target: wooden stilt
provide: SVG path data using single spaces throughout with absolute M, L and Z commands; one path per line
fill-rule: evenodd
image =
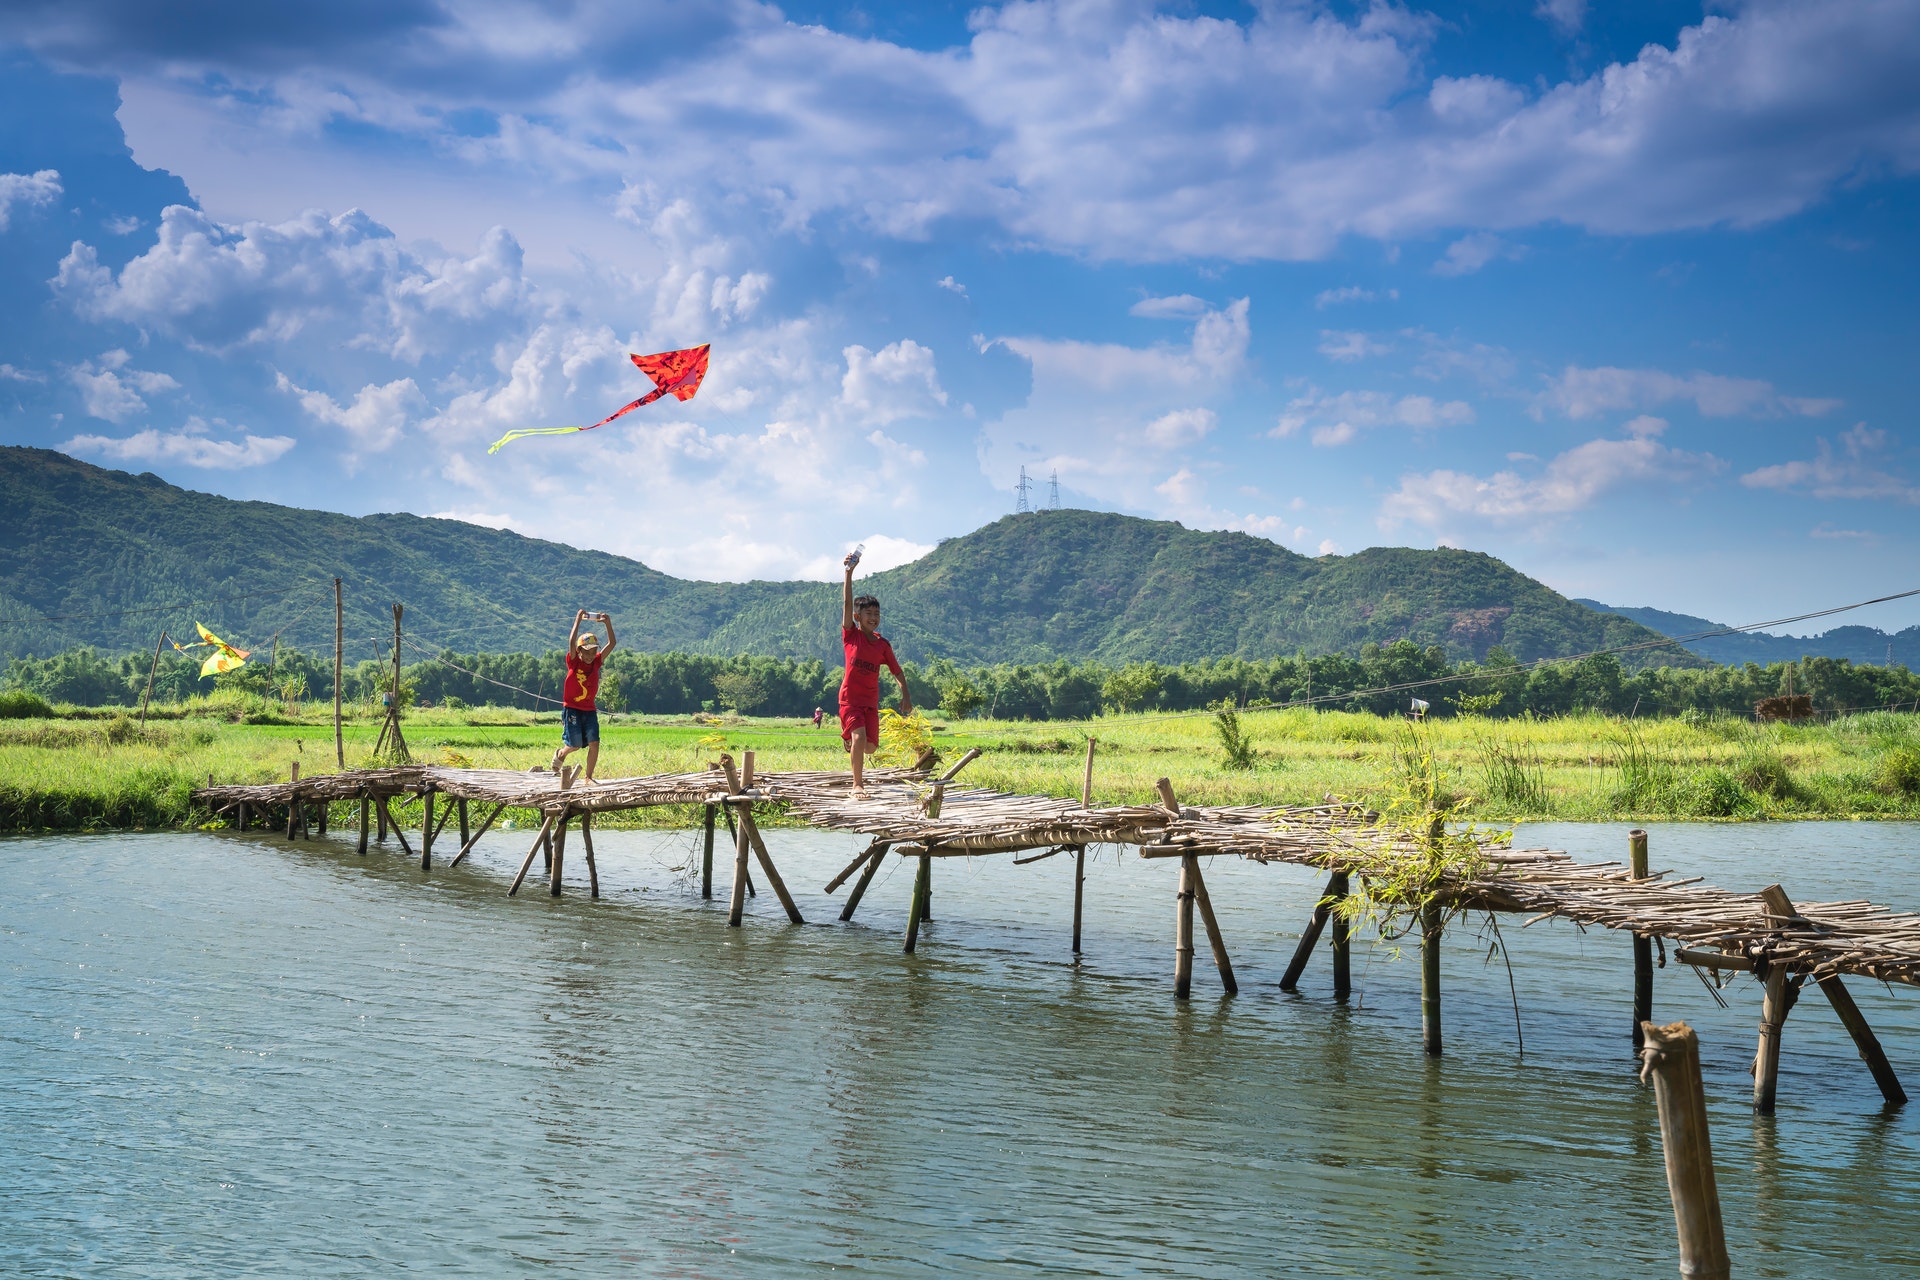
M 741 825 L 747 836 L 757 859 L 792 923 L 805 924 L 804 918 L 793 899 L 770 856 L 756 823 L 752 819 L 749 806 L 743 805 L 739 816 Z
M 1083 900 L 1086 846 L 1078 845 L 1075 849 L 1075 870 L 1073 916 L 1071 950 L 1076 955 L 1080 954 L 1082 947 L 1082 928 Z M 1089 757 L 1091 759 L 1091 739 Z
M 463 839 L 461 848 L 449 865 L 449 869 L 456 867 L 472 850 L 507 806 L 504 802 L 495 805 L 493 809 L 482 821 L 478 829 L 470 837 L 466 837 L 463 829 Z
M 359 799 L 359 812 L 357 853 L 364 856 L 368 851 L 370 816 L 371 804 L 369 798 L 363 794 Z
M 734 823 L 733 803 L 729 800 L 727 812 L 729 826 L 734 828 L 736 851 L 728 921 L 729 927 L 740 927 L 743 920 L 750 850 L 745 822 Z M 742 789 L 739 776 L 731 756 L 723 753 L 719 759 L 727 778 L 729 795 L 737 795 Z
M 580 831 L 585 859 L 589 873 L 590 895 L 594 900 L 600 897 L 597 872 L 591 833 L 592 812 L 583 812 L 580 817 Z
M 1643 1081 L 1650 1076 L 1655 1088 L 1666 1170 L 1678 1238 L 1680 1275 L 1698 1280 L 1728 1280 L 1730 1268 L 1713 1169 L 1709 1131 L 1696 1035 L 1684 1022 L 1661 1027 L 1648 1023 L 1643 1029 Z
M 470 841 L 468 799 L 460 798 L 457 802 L 460 841 L 463 852 Z
M 534 858 L 542 849 L 549 838 L 555 818 L 549 815 L 536 835 L 509 889 L 509 896 L 516 895 L 529 872 Z
M 570 809 L 562 812 L 554 829 L 552 861 L 549 878 L 549 888 L 550 896 L 561 897 L 566 835 L 568 823 L 572 815 Z
M 298 825 L 300 821 L 300 805 L 298 800 L 289 800 L 287 807 L 286 839 L 291 840 L 296 838 Z
M 375 806 L 377 818 L 377 842 L 384 843 L 387 838 L 390 818 L 387 808 L 385 797 L 377 797 Z
M 920 926 L 925 916 L 925 904 L 930 891 L 931 855 L 922 852 L 919 856 L 912 897 L 908 924 L 903 949 L 908 954 L 915 953 Z
M 729 839 L 737 845 L 740 838 L 740 832 L 734 816 L 734 808 L 731 804 L 722 807 L 729 834 Z M 746 893 L 749 898 L 757 898 L 757 891 L 749 868 L 746 877 Z
M 1633 1045 L 1637 1051 L 1643 1044 L 1643 1026 L 1652 1018 L 1653 977 L 1652 938 L 1636 933 L 1632 941 L 1634 968 L 1634 1008 L 1632 1028 Z M 1648 836 L 1642 828 L 1629 831 L 1630 870 L 1636 879 L 1645 879 L 1649 874 Z
M 1187 855 L 1192 861 L 1191 875 L 1196 905 L 1207 934 L 1214 961 L 1227 995 L 1237 994 L 1237 983 L 1218 923 L 1212 908 L 1202 872 L 1195 855 Z
M 248 804 L 242 800 L 237 807 L 236 829 L 240 832 L 247 832 L 249 813 Z
M 824 886 L 823 892 L 830 895 L 834 892 L 847 880 L 867 864 L 876 850 L 884 850 L 890 842 L 879 840 L 872 842 L 849 862 L 839 873 Z
M 853 915 L 882 862 L 889 845 L 883 842 L 872 847 L 864 869 L 857 880 L 839 917 L 843 921 L 850 921 Z
M 1852 1038 L 1861 1057 L 1866 1063 L 1886 1101 L 1893 1105 L 1904 1105 L 1908 1099 L 1882 1048 L 1869 1024 L 1839 977 L 1831 976 L 1819 980 L 1819 985 Z
M 1754 1080 L 1753 1107 L 1756 1114 L 1771 1115 L 1775 1111 L 1782 1029 L 1792 999 L 1787 985 L 1790 975 L 1787 965 L 1775 964 L 1768 967 L 1756 1053 L 1753 1069 Z M 1797 913 L 1779 885 L 1774 885 L 1760 891 L 1769 912 L 1782 926 Z
M 1354 925 L 1341 912 L 1341 901 L 1347 896 L 1349 888 L 1349 874 L 1343 871 L 1334 873 L 1329 879 L 1328 894 L 1333 900 L 1332 915 L 1331 961 L 1334 999 L 1346 1001 L 1351 995 L 1351 939 Z
M 1194 951 L 1193 942 L 1193 912 L 1195 893 L 1193 888 L 1195 861 L 1191 854 L 1181 858 L 1177 893 L 1175 941 L 1176 945 L 1175 998 L 1179 1000 L 1190 999 Z
M 322 837 L 327 836 L 330 813 L 330 804 L 323 800 L 316 803 L 314 807 L 316 834 Z
M 1440 947 L 1443 929 L 1441 908 L 1437 902 L 1430 902 L 1423 907 L 1421 915 L 1421 1003 L 1424 1052 L 1429 1056 L 1442 1056 L 1442 1032 L 1440 978 Z
M 404 854 L 410 857 L 413 851 L 399 823 L 393 816 L 390 809 L 388 796 L 380 796 L 377 801 L 379 812 L 383 820 L 383 826 L 391 828 L 393 834 L 398 841 Z
M 435 791 L 430 787 L 423 791 L 422 853 L 421 866 L 422 871 L 431 870 L 432 862 L 432 847 L 435 835 L 434 821 L 436 798 Z
M 1303 931 L 1294 953 L 1279 983 L 1282 991 L 1294 991 L 1331 914 L 1333 903 L 1333 880 L 1330 876 L 1326 890 L 1317 902 Z
M 708 803 L 704 808 L 704 836 L 701 879 L 701 897 L 710 901 L 712 895 L 712 878 L 715 837 L 716 806 Z

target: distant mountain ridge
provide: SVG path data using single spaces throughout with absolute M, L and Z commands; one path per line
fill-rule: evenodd
M 1920 668 L 1920 625 L 1891 633 L 1872 627 L 1848 625 L 1809 637 L 1780 636 L 1761 632 L 1741 633 L 1687 642 L 1686 648 L 1719 664 L 1766 664 L 1816 656 L 1848 660 L 1857 665 L 1884 665 L 1890 662 L 1912 669 Z M 1618 614 L 1668 636 L 1678 637 L 1727 627 L 1704 618 L 1645 607 L 1615 607 L 1585 598 L 1574 601 L 1597 611 Z
M 84 643 L 116 651 L 151 647 L 161 625 L 181 636 L 199 619 L 241 645 L 287 644 L 318 652 L 332 648 L 332 578 L 344 578 L 349 659 L 365 657 L 391 638 L 391 601 L 405 604 L 407 639 L 429 649 L 545 652 L 560 645 L 578 604 L 614 611 L 622 643 L 641 650 L 838 658 L 838 584 L 806 582 L 709 583 L 677 579 L 632 560 L 451 520 L 392 514 L 357 517 L 205 495 L 45 450 L 0 446 L 0 654 L 46 653 Z M 1403 639 L 1444 648 L 1453 659 L 1481 658 L 1496 644 L 1525 661 L 1656 639 L 1642 623 L 1572 602 L 1487 554 L 1377 547 L 1348 556 L 1304 557 L 1263 539 L 1102 512 L 1059 510 L 1009 516 L 942 545 L 922 559 L 860 580 L 885 603 L 885 627 L 903 658 L 948 657 L 965 664 L 1073 659 L 1184 661 L 1214 657 L 1337 652 Z M 1701 659 L 1666 647 L 1630 656 L 1629 665 Z

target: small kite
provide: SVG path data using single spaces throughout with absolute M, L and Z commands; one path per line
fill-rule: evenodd
M 621 408 L 590 426 L 518 429 L 510 431 L 489 447 L 488 453 L 492 454 L 513 440 L 531 436 L 564 434 L 594 429 L 669 394 L 682 401 L 693 398 L 708 370 L 710 343 L 698 347 L 643 356 L 636 354 L 630 356 L 632 362 L 656 384 L 653 391 Z
M 173 641 L 173 648 L 184 654 L 190 649 L 209 647 L 215 650 L 204 660 L 200 673 L 202 678 L 226 673 L 237 669 L 244 664 L 250 655 L 250 651 L 237 649 L 212 633 L 202 624 L 196 622 L 196 628 L 201 638 L 201 642 L 185 646 Z

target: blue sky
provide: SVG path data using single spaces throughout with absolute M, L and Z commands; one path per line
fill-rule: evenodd
M 1047 3 L 965 6 L 393 2 L 301 7 L 15 0 L 0 23 L 0 436 L 224 494 L 342 510 L 451 515 L 633 556 L 685 577 L 824 576 L 855 540 L 884 568 L 1010 510 L 1016 473 L 1059 474 L 1064 502 L 1259 534 L 1307 555 L 1443 543 L 1489 551 L 1568 593 L 1746 622 L 1920 585 L 1920 462 L 1914 425 L 1920 276 L 1920 1 L 1589 6 L 1578 0 L 1440 5 Z M 590 422 L 646 389 L 625 354 L 713 342 L 713 373 L 695 401 L 661 403 L 587 434 L 485 447 L 508 428 Z M 1920 622 L 1920 606 L 1890 605 L 1851 619 L 1892 628 Z

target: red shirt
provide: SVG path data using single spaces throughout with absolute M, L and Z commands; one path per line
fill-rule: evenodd
M 877 707 L 879 703 L 879 672 L 882 665 L 890 669 L 904 690 L 905 678 L 889 642 L 877 633 L 870 635 L 857 627 L 843 627 L 842 634 L 846 669 L 839 698 L 843 705 L 857 707 Z
M 595 710 L 605 652 L 599 653 L 589 662 L 580 661 L 576 651 L 570 650 L 565 654 L 566 674 L 563 689 L 563 704 L 568 708 L 586 711 Z

